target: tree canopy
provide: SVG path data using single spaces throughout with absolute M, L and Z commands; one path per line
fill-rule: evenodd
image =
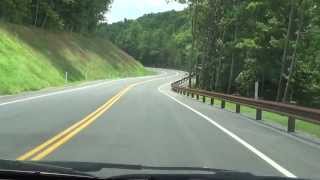
M 104 16 L 105 12 L 109 9 L 112 0 L 1 0 L 0 7 L 0 18 L 1 20 L 13 23 L 27 25 L 31 25 L 42 28 L 84 33 L 89 32 L 93 32 L 95 31 L 99 21 L 104 20 Z
M 320 107 L 320 53 L 319 49 L 320 43 L 319 29 L 320 21 L 320 2 L 315 0 L 270 0 L 266 1 L 256 0 L 180 0 L 181 3 L 186 3 L 190 6 L 182 12 L 169 12 L 146 15 L 136 20 L 129 20 L 109 25 L 105 24 L 99 28 L 99 32 L 107 36 L 115 43 L 146 65 L 154 65 L 166 67 L 182 68 L 191 72 L 196 72 L 197 81 L 194 87 L 198 88 L 233 94 L 234 93 L 252 97 L 254 93 L 254 85 L 257 80 L 260 85 L 260 98 L 288 102 L 295 102 L 302 105 Z
M 152 14 L 147 14 L 136 20 L 126 20 L 123 22 L 114 23 L 111 25 L 106 24 L 101 24 L 98 29 L 98 33 L 103 36 L 107 37 L 112 41 L 131 55 L 146 65 L 153 66 L 163 67 L 186 68 L 185 64 L 188 62 L 188 55 L 192 38 L 190 30 L 190 25 L 188 12 L 184 11 L 180 12 L 170 11 L 169 12 Z

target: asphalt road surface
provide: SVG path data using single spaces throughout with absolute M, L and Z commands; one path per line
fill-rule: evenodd
M 57 90 L 50 90 L 0 98 L 0 159 L 32 160 L 101 162 L 138 164 L 160 166 L 198 166 L 249 172 L 259 175 L 272 175 L 294 177 L 320 178 L 320 149 L 318 145 L 305 142 L 285 133 L 256 122 L 238 114 L 216 108 L 187 97 L 175 93 L 170 90 L 169 83 L 182 77 L 186 74 L 179 71 L 158 69 L 160 74 L 153 76 L 94 82 L 86 85 Z

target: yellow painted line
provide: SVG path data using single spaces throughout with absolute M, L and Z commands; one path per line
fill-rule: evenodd
M 18 157 L 17 160 L 26 160 L 30 159 L 34 161 L 43 159 L 45 157 L 70 140 L 73 137 L 92 123 L 99 117 L 104 113 L 116 102 L 128 91 L 133 87 L 137 85 L 157 80 L 159 79 L 163 79 L 163 77 L 159 78 L 157 78 L 140 82 L 135 83 L 128 86 L 119 92 L 104 104 L 80 121 L 74 124 L 70 127 L 41 144 L 29 151 Z
M 39 160 L 43 158 L 56 149 L 66 142 L 94 121 L 106 111 L 117 101 L 130 89 L 136 85 L 138 83 L 130 85 L 129 86 L 119 92 L 103 105 L 96 110 L 80 121 L 74 124 L 73 125 L 57 135 L 41 144 L 33 149 L 18 157 L 17 160 L 26 160 L 32 157 L 33 157 L 32 160 Z
M 106 111 L 116 102 L 123 96 L 125 92 L 129 90 L 129 88 L 127 88 L 123 93 L 106 106 L 106 108 L 99 112 L 88 121 L 83 124 L 79 127 L 74 130 L 70 133 L 68 134 L 60 140 L 50 146 L 46 149 L 35 156 L 30 160 L 34 161 L 40 160 L 42 159 L 67 142 L 73 137 L 77 134 L 82 130 L 91 124 Z

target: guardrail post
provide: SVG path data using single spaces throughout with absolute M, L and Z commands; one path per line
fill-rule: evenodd
M 199 94 L 197 94 L 196 97 L 197 100 L 199 100 Z
M 289 115 L 288 120 L 288 127 L 287 131 L 290 132 L 295 132 L 295 118 L 294 117 L 290 117 Z
M 214 105 L 214 98 L 211 98 L 211 100 L 210 104 L 213 105 Z
M 224 109 L 225 107 L 225 101 L 223 100 L 221 100 L 221 108 Z
M 262 120 L 262 110 L 260 109 L 256 109 L 256 120 Z
M 204 95 L 202 100 L 204 104 L 206 101 L 206 97 Z
M 236 113 L 240 113 L 240 104 L 236 104 Z

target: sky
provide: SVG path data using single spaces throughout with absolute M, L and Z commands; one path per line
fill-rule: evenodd
M 171 2 L 167 3 L 166 0 L 114 0 L 110 11 L 106 14 L 106 18 L 108 23 L 112 23 L 120 21 L 123 21 L 124 18 L 131 19 L 135 19 L 145 14 L 152 13 L 162 12 L 172 10 L 178 10 L 176 11 L 182 10 L 187 6 L 176 2 Z

